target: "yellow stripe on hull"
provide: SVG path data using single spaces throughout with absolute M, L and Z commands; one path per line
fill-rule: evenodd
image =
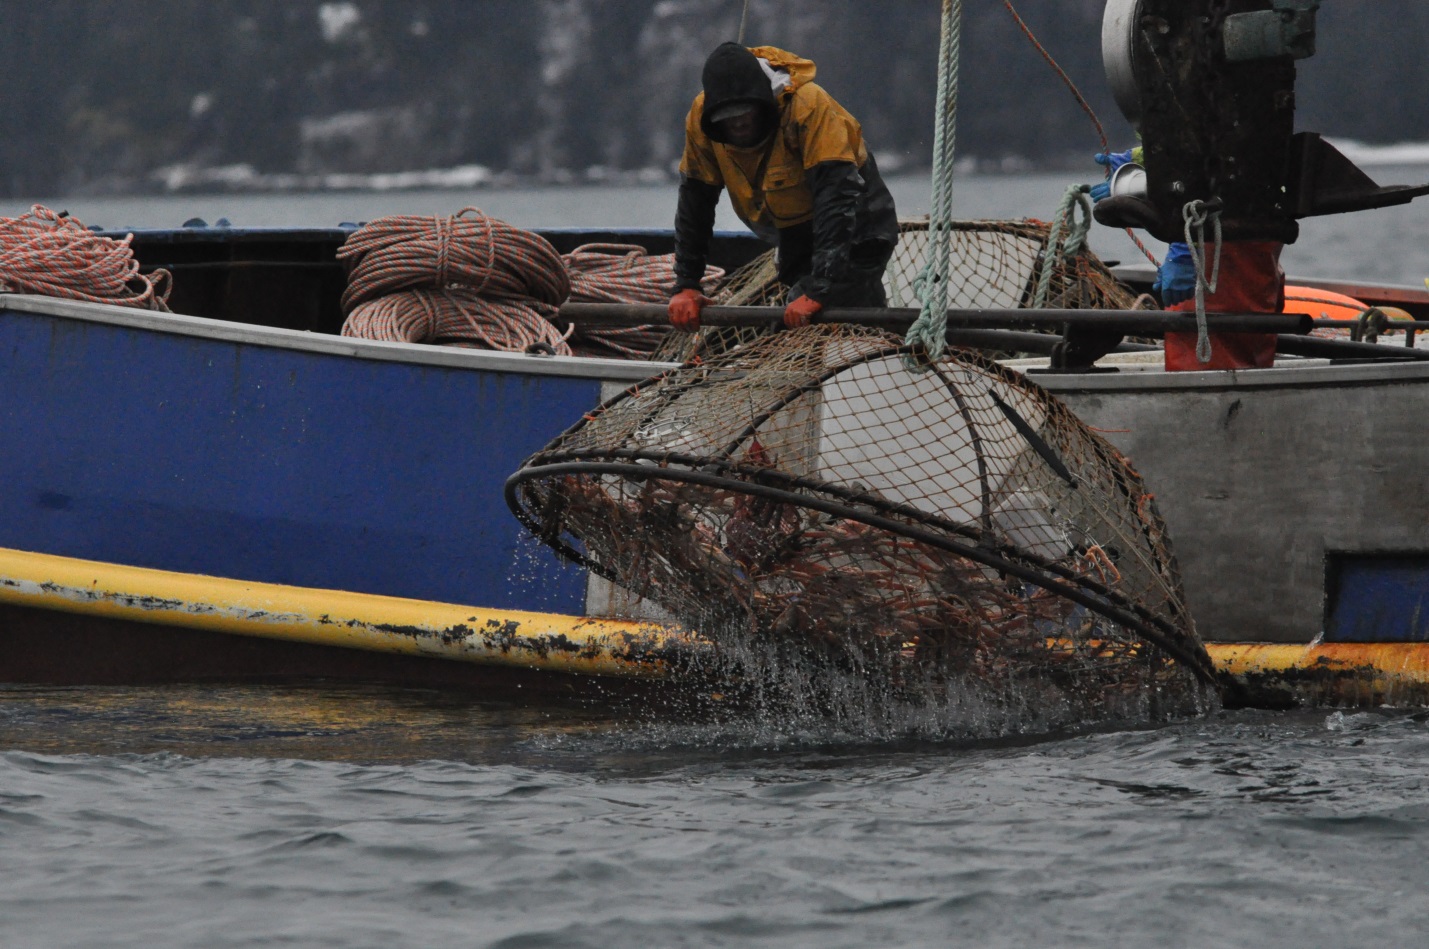
M 690 633 L 656 624 L 507 610 L 495 610 L 401 598 L 242 581 L 110 564 L 0 548 L 0 603 L 86 615 L 320 645 L 583 675 L 649 678 L 665 678 L 674 659 L 691 656 L 709 647 Z M 1235 705 L 1330 705 L 1429 704 L 1429 643 L 1319 644 L 1210 643 L 1206 647 Z
M 114 619 L 193 628 L 245 636 L 585 675 L 656 678 L 666 675 L 671 657 L 690 653 L 695 643 L 684 633 L 659 625 L 507 610 L 495 610 L 401 598 L 242 581 L 103 563 L 0 548 L 0 602 Z
M 1206 647 L 1228 691 L 1229 702 L 1258 706 L 1308 705 L 1340 706 L 1417 705 L 1429 704 L 1429 643 L 1330 643 L 1311 645 L 1247 643 L 1208 643 Z

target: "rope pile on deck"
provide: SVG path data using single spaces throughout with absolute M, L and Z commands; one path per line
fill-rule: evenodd
M 380 218 L 355 231 L 336 255 L 349 269 L 348 285 L 340 301 L 347 317 L 342 335 L 387 341 L 431 342 L 524 352 L 540 344 L 559 354 L 571 353 L 564 337 L 549 320 L 570 294 L 570 281 L 559 255 L 545 239 L 490 217 L 471 207 L 451 217 L 398 215 Z
M 607 244 L 587 244 L 562 257 L 572 280 L 571 302 L 590 303 L 667 303 L 674 280 L 674 254 L 651 256 L 639 245 Z M 652 325 L 622 328 L 577 326 L 569 341 L 576 354 L 586 356 L 614 356 L 618 358 L 650 358 L 669 333 L 668 325 Z M 714 287 L 724 276 L 724 270 L 708 267 L 704 279 L 707 292 L 714 293 Z
M 167 302 L 172 285 L 171 274 L 165 269 L 142 275 L 131 248 L 133 234 L 117 240 L 91 232 L 77 219 L 37 204 L 19 218 L 0 218 L 0 291 L 28 293 L 81 301 L 119 305 L 168 312 Z
M 649 326 L 621 328 L 558 326 L 557 313 L 562 302 L 664 302 L 674 281 L 673 255 L 650 256 L 634 245 L 587 244 L 562 257 L 546 239 L 468 207 L 454 216 L 393 216 L 377 219 L 354 232 L 337 254 L 349 269 L 349 281 L 341 303 L 347 316 L 342 335 L 378 340 L 431 343 L 507 351 L 642 358 L 655 349 L 669 328 Z M 711 267 L 706 278 L 712 286 L 724 273 Z

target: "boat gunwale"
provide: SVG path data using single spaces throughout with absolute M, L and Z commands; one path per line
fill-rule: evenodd
M 119 306 L 26 294 L 0 293 L 0 312 L 10 311 L 224 342 L 388 362 L 394 362 L 446 368 L 546 376 L 585 378 L 600 381 L 641 381 L 673 368 L 675 364 L 586 357 L 541 355 L 456 348 L 413 343 L 370 340 Z
M 1307 287 L 1335 292 L 1358 298 L 1373 298 L 1377 305 L 1395 304 L 1429 305 L 1429 288 L 1414 284 L 1380 283 L 1355 280 L 1350 278 L 1316 277 L 1305 275 L 1288 275 L 1285 279 L 1286 285 Z M 1110 268 L 1114 276 L 1126 283 L 1149 287 L 1156 278 L 1156 269 L 1142 265 L 1119 265 Z
M 1055 394 L 1090 394 L 1144 391 L 1149 392 L 1189 391 L 1206 392 L 1226 392 L 1250 389 L 1317 388 L 1354 388 L 1380 386 L 1387 384 L 1405 385 L 1429 382 L 1429 361 L 1374 362 L 1334 365 L 1318 360 L 1307 360 L 1311 365 L 1280 365 L 1264 369 L 1188 371 L 1168 372 L 1158 369 L 1123 373 L 1047 374 L 1034 373 L 1032 378 L 1041 387 Z
M 538 355 L 363 339 L 121 306 L 27 294 L 0 293 L 0 312 L 11 311 L 217 341 L 370 360 L 466 370 L 637 383 L 678 367 L 676 363 L 611 359 L 595 357 Z M 1035 374 L 1035 382 L 1052 393 L 1092 393 L 1184 391 L 1227 391 L 1269 388 L 1343 387 L 1429 382 L 1429 361 L 1380 363 L 1325 364 L 1322 360 L 1307 360 L 1312 365 L 1278 365 L 1274 368 L 1167 373 L 1156 369 L 1121 373 Z

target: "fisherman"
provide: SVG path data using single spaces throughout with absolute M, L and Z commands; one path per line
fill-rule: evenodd
M 675 229 L 676 282 L 668 310 L 673 327 L 690 333 L 699 329 L 701 309 L 710 302 L 700 291 L 720 192 L 727 188 L 736 213 L 758 236 L 777 247 L 778 279 L 790 289 L 783 322 L 788 329 L 804 326 L 825 306 L 879 307 L 887 304 L 882 278 L 899 236 L 894 202 L 864 142 L 859 122 L 814 81 L 815 63 L 772 46 L 749 48 L 731 41 L 716 48 L 703 67 L 703 89 L 688 112 Z

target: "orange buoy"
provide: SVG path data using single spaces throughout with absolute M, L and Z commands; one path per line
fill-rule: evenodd
M 1306 314 L 1316 319 L 1356 320 L 1368 309 L 1368 304 L 1347 295 L 1327 290 L 1286 284 L 1284 312 Z
M 1315 288 L 1287 285 L 1285 289 L 1286 298 L 1284 313 L 1304 313 L 1315 319 L 1326 319 L 1346 321 L 1355 321 L 1372 308 L 1382 314 L 1391 324 L 1395 321 L 1412 321 L 1415 317 L 1401 308 L 1385 306 L 1374 307 L 1350 296 L 1332 291 Z M 1322 326 L 1314 329 L 1312 335 L 1323 338 L 1340 338 L 1352 335 L 1350 328 Z

